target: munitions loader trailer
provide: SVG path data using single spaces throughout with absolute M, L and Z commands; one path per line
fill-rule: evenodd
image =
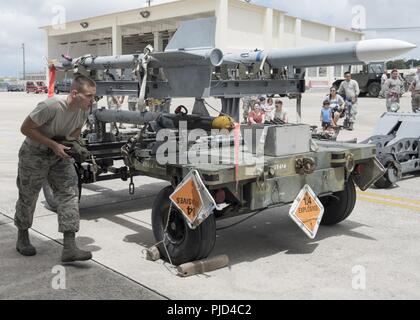
M 88 127 L 82 137 L 88 150 L 94 156 L 76 165 L 80 184 L 118 178 L 128 180 L 139 174 L 169 181 L 170 185 L 158 194 L 152 209 L 152 227 L 161 256 L 176 265 L 205 258 L 211 253 L 216 241 L 216 220 L 254 213 L 293 204 L 289 214 L 309 236 L 314 237 L 319 225 L 334 225 L 348 218 L 355 206 L 357 196 L 355 185 L 364 191 L 377 181 L 386 171 L 376 157 L 376 145 L 312 140 L 310 126 L 300 124 L 301 97 L 305 90 L 305 67 L 337 65 L 365 62 L 379 54 L 382 60 L 398 55 L 412 47 L 403 42 L 385 41 L 380 47 L 370 42 L 337 44 L 321 47 L 260 51 L 226 54 L 215 47 L 215 18 L 183 22 L 165 50 L 156 54 L 149 45 L 142 54 L 102 57 L 89 55 L 76 59 L 66 57 L 61 61 L 50 62 L 58 70 L 83 74 L 96 81 L 98 101 L 104 96 L 137 95 L 139 106 L 144 106 L 147 98 L 169 100 L 173 98 L 196 98 L 192 112 L 180 105 L 174 114 L 149 112 L 107 110 L 97 107 L 93 110 Z M 297 99 L 298 124 L 275 125 L 238 126 L 241 97 L 259 95 L 279 95 Z M 219 117 L 211 117 L 208 111 L 207 97 L 220 98 L 222 107 Z M 121 123 L 143 126 L 132 131 L 112 132 L 107 128 L 109 123 Z M 47 201 L 53 205 L 53 194 L 46 192 Z M 113 167 L 118 160 L 125 161 L 121 168 Z M 130 192 L 134 191 L 130 182 Z

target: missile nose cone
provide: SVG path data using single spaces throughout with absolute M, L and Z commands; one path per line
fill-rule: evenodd
M 357 43 L 356 50 L 356 54 L 359 60 L 364 61 L 362 62 L 381 61 L 388 60 L 404 54 L 417 47 L 413 44 L 408 42 L 398 40 L 390 39 L 374 39 L 372 40 L 364 40 Z

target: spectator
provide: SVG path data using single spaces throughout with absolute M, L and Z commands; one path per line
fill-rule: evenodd
M 420 113 L 420 66 L 417 66 L 417 72 L 415 78 L 415 82 L 414 80 L 410 87 L 410 90 L 412 94 L 412 111 L 415 113 Z
M 248 123 L 249 125 L 256 124 L 263 124 L 265 121 L 265 115 L 260 105 L 259 104 L 255 104 L 253 110 L 249 113 L 248 118 Z
M 322 107 L 321 111 L 320 122 L 321 120 L 323 130 L 325 130 L 329 129 L 332 125 L 332 118 L 333 116 L 332 111 L 330 106 L 330 102 L 327 100 L 326 99 L 323 103 L 323 109 Z
M 276 124 L 285 124 L 289 123 L 288 115 L 288 111 L 284 108 L 283 103 L 280 99 L 277 99 L 275 102 L 275 108 L 273 122 Z
M 330 92 L 330 94 L 324 99 L 330 103 L 330 107 L 332 111 L 333 116 L 333 120 L 332 123 L 334 126 L 338 126 L 339 119 L 344 117 L 346 108 L 345 107 L 345 102 L 343 98 L 337 93 L 337 89 L 335 87 L 331 87 Z
M 348 119 L 348 130 L 353 132 L 354 128 L 354 123 L 356 122 L 356 118 L 358 113 L 358 97 L 360 93 L 360 89 L 357 81 L 353 80 L 350 72 L 345 72 L 345 81 L 342 82 L 338 91 L 339 94 L 343 97 L 345 97 L 345 100 L 349 102 L 347 106 L 348 110 L 346 110 Z
M 268 121 L 269 122 L 274 120 L 275 107 L 274 102 L 272 98 L 268 98 L 266 104 L 264 105 L 262 105 L 262 109 L 266 116 L 266 121 Z
M 383 90 L 385 95 L 387 112 L 397 112 L 400 108 L 400 98 L 405 91 L 404 85 L 403 81 L 400 80 L 398 70 L 394 69 L 391 74 L 391 78 L 387 79 L 383 86 Z

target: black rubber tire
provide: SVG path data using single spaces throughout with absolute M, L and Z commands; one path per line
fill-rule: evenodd
M 393 186 L 395 184 L 391 181 L 390 181 L 387 173 L 385 173 L 379 180 L 374 183 L 375 187 L 379 188 L 380 189 L 387 189 Z M 388 168 L 395 160 L 393 156 L 391 155 L 386 155 L 381 162 L 385 168 Z
M 372 97 L 377 98 L 379 95 L 381 91 L 381 85 L 378 83 L 374 82 L 369 85 L 368 90 L 369 96 Z
M 159 244 L 158 248 L 162 258 L 167 261 L 171 261 L 176 266 L 189 262 L 203 259 L 208 257 L 214 247 L 216 239 L 216 224 L 214 214 L 211 214 L 196 230 L 191 230 L 188 226 L 181 212 L 172 204 L 171 221 L 177 225 L 176 231 L 168 232 L 168 236 L 165 241 L 166 246 L 170 259 L 168 257 L 163 244 Z M 163 241 L 166 224 L 170 207 L 170 201 L 169 197 L 174 191 L 173 187 L 169 186 L 162 190 L 157 196 L 154 202 L 152 212 L 152 225 L 154 236 L 157 242 Z
M 322 225 L 330 226 L 338 224 L 346 219 L 350 216 L 354 209 L 356 202 L 356 189 L 353 180 L 350 178 L 345 184 L 345 189 L 340 192 L 334 193 L 333 196 L 325 197 L 320 199 L 325 209 L 321 224 Z
M 393 186 L 393 183 L 384 175 L 378 180 L 374 183 L 375 187 L 377 187 L 379 189 L 387 189 Z

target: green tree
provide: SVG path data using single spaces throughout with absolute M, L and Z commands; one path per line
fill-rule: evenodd
M 407 66 L 407 68 L 415 68 L 415 67 L 420 65 L 420 60 L 412 59 L 411 59 L 406 62 Z
M 405 60 L 400 59 L 400 60 L 391 61 L 387 62 L 387 68 L 388 70 L 397 69 L 407 69 L 407 65 Z

